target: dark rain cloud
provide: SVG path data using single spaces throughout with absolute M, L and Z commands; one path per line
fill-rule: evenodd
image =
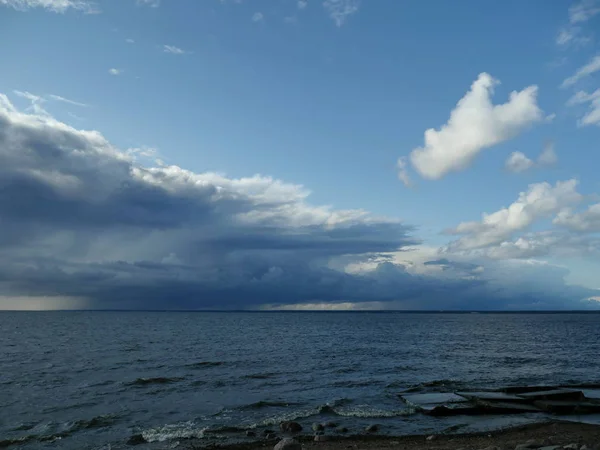
M 378 302 L 385 307 L 420 309 L 501 309 L 511 304 L 563 307 L 573 305 L 590 292 L 567 288 L 563 283 L 550 295 L 530 289 L 526 293 L 514 283 L 505 285 L 479 271 L 479 264 L 441 260 L 426 263 L 456 270 L 456 276 L 439 278 L 410 273 L 401 265 L 390 262 L 389 253 L 404 250 L 419 244 L 413 228 L 397 221 L 373 216 L 363 211 L 342 211 L 308 205 L 306 189 L 262 176 L 234 179 L 212 173 L 197 174 L 174 166 L 141 167 L 130 155 L 113 147 L 99 132 L 76 130 L 44 114 L 25 114 L 16 110 L 5 96 L 0 95 L 0 297 L 55 296 L 84 298 L 92 308 L 148 308 L 153 309 L 244 308 L 295 303 L 344 302 Z M 381 260 L 374 270 L 351 274 L 336 267 L 342 261 L 368 261 Z

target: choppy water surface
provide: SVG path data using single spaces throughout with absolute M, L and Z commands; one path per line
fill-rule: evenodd
M 245 429 L 275 428 L 280 421 L 293 418 L 309 428 L 311 423 L 333 420 L 357 432 L 373 422 L 381 425 L 383 433 L 398 434 L 437 432 L 446 429 L 466 431 L 504 425 L 503 419 L 429 418 L 410 410 L 396 396 L 403 389 L 423 392 L 529 384 L 565 384 L 600 381 L 600 314 L 411 314 L 389 313 L 266 313 L 68 312 L 30 313 L 0 313 L 0 448 L 121 449 L 129 437 L 140 432 L 150 443 L 136 448 L 165 448 L 182 438 L 195 436 L 209 442 L 242 439 Z M 521 416 L 509 419 L 514 423 L 534 418 Z

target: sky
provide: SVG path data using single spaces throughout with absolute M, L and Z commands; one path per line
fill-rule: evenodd
M 379 1 L 349 0 L 0 0 L 0 309 L 273 309 L 548 310 L 600 309 L 600 85 L 600 0 L 558 1 L 446 2 L 430 0 Z

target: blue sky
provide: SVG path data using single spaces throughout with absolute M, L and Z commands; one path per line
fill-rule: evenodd
M 544 292 L 533 301 L 529 287 L 515 287 L 510 302 L 505 298 L 498 308 L 589 307 L 598 288 L 600 212 L 595 206 L 600 187 L 596 174 L 600 133 L 600 58 L 597 32 L 600 22 L 599 1 L 403 2 L 260 0 L 147 1 L 125 0 L 0 0 L 0 92 L 6 95 L 7 129 L 20 135 L 45 120 L 44 129 L 67 126 L 74 132 L 97 129 L 114 150 L 129 156 L 130 168 L 181 168 L 197 175 L 218 172 L 225 178 L 203 182 L 221 184 L 258 174 L 311 190 L 306 202 L 316 209 L 325 204 L 333 210 L 368 210 L 370 219 L 354 218 L 351 226 L 388 226 L 388 221 L 402 220 L 394 236 L 374 233 L 387 244 L 301 259 L 305 267 L 332 267 L 354 284 L 392 269 L 401 271 L 393 291 L 415 283 L 424 293 L 419 299 L 389 293 L 348 299 L 344 292 L 312 292 L 287 302 L 285 285 L 278 285 L 272 304 L 321 306 L 367 304 L 383 307 L 429 308 L 423 285 L 450 292 L 463 282 L 506 288 L 507 271 L 536 266 L 531 285 L 559 270 L 564 295 L 558 303 L 543 303 Z M 212 264 L 182 259 L 178 245 L 196 238 L 180 235 L 165 255 L 95 253 L 89 248 L 99 235 L 54 222 L 50 235 L 63 239 L 53 254 L 57 270 L 72 275 L 76 269 L 65 269 L 67 263 L 106 264 L 117 262 L 158 262 L 171 255 L 189 269 Z M 38 304 L 37 297 L 85 298 L 84 305 L 103 306 L 102 299 L 53 287 L 41 292 L 15 280 L 21 275 L 10 266 L 13 281 L 0 290 L 5 305 Z M 333 227 L 331 219 L 299 221 L 288 219 L 285 233 L 311 234 L 314 226 Z M 289 256 L 273 263 L 269 247 L 250 259 L 266 264 L 263 273 L 299 264 Z M 65 175 L 73 164 L 39 166 L 39 161 L 26 170 Z M 188 296 L 218 296 L 202 277 Z M 114 246 L 124 224 L 99 232 Z M 217 304 L 229 306 L 229 296 L 263 296 L 224 286 L 232 292 Z M 13 245 L 13 251 L 37 260 L 46 255 Z M 73 152 L 51 134 L 45 138 L 61 151 Z M 37 226 L 50 219 L 31 213 L 26 219 Z M 43 198 L 28 197 L 30 205 L 39 212 Z M 464 296 L 471 299 L 493 294 L 484 290 Z M 474 307 L 473 299 L 451 307 Z M 147 226 L 134 239 L 157 230 Z M 239 254 L 238 246 L 217 255 Z M 235 195 L 256 195 L 253 187 Z M 258 300 L 247 302 L 250 308 L 264 305 Z M 465 274 L 465 263 L 479 270 Z M 488 222 L 481 215 L 499 212 Z M 26 151 L 13 145 L 6 153 Z M 357 240 L 373 232 L 362 230 Z M 160 186 L 172 195 L 174 187 Z

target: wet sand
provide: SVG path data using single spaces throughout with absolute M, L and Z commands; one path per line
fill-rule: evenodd
M 517 445 L 524 444 L 530 440 L 535 440 L 537 444 L 544 446 L 578 444 L 578 449 L 584 444 L 591 450 L 600 450 L 600 425 L 595 425 L 567 422 L 551 422 L 553 423 L 534 424 L 507 429 L 482 433 L 434 435 L 433 440 L 424 435 L 394 436 L 364 435 L 343 437 L 333 436 L 325 442 L 314 442 L 312 435 L 301 435 L 295 437 L 302 445 L 304 449 L 317 450 L 368 450 L 383 449 L 406 450 L 481 450 L 490 447 L 497 447 L 502 450 L 514 450 Z M 178 448 L 189 449 L 196 449 L 207 448 L 229 450 L 257 450 L 272 449 L 281 438 L 279 435 L 276 439 L 258 441 L 250 443 L 206 447 L 197 442 L 182 442 Z

